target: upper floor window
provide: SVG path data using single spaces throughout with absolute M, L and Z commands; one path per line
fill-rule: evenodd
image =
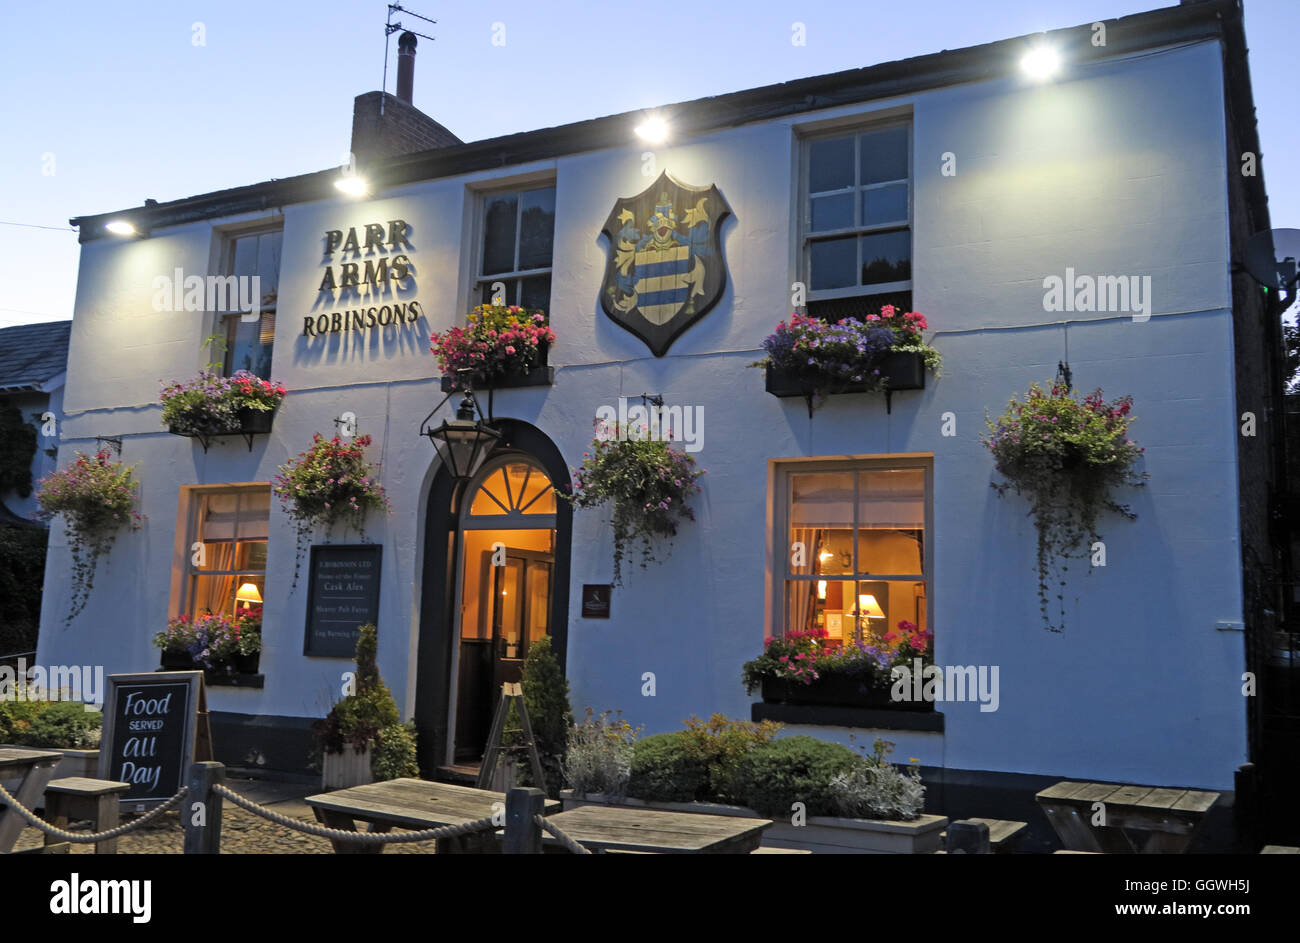
M 884 304 L 895 304 L 910 310 L 912 279 L 912 247 L 911 124 L 893 123 L 854 133 L 808 138 L 802 144 L 802 268 L 808 288 L 808 313 L 833 319 L 875 312 Z
M 222 375 L 229 376 L 239 370 L 245 370 L 264 379 L 270 379 L 272 351 L 275 331 L 275 320 L 283 231 L 277 230 L 232 237 L 227 246 L 225 274 L 240 277 L 258 276 L 260 291 L 260 318 L 245 321 L 240 313 L 223 314 L 218 332 L 226 341 Z
M 927 521 L 929 510 L 930 466 L 927 458 L 794 463 L 779 469 L 775 492 L 776 559 L 780 568 L 773 586 L 780 596 L 773 608 L 777 622 L 770 634 L 825 629 L 833 644 L 878 641 L 905 620 L 928 632 L 927 592 L 930 552 Z
M 495 296 L 494 283 L 504 285 L 502 304 L 549 310 L 555 211 L 555 186 L 489 193 L 480 197 L 480 240 L 474 293 L 478 303 L 490 303 Z

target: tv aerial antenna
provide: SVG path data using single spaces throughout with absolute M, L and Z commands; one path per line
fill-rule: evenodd
M 393 22 L 394 13 L 405 13 L 416 18 L 436 25 L 436 21 L 403 7 L 398 3 L 390 3 L 388 7 L 388 12 L 385 27 L 385 49 L 383 75 L 383 83 L 381 87 L 381 104 L 380 113 L 383 114 L 387 91 L 387 73 L 389 53 L 389 39 L 394 32 L 404 30 L 422 38 L 435 41 L 435 37 L 404 27 L 401 22 Z

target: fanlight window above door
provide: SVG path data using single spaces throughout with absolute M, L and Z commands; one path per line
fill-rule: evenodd
M 523 458 L 514 457 L 488 466 L 479 475 L 469 503 L 468 517 L 502 517 L 554 515 L 556 511 L 556 499 L 550 478 L 541 467 Z

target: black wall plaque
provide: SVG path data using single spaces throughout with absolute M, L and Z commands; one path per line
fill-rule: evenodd
M 359 626 L 369 623 L 378 624 L 382 547 L 376 543 L 355 545 L 324 545 L 311 547 L 309 584 L 304 651 L 306 655 L 350 658 L 354 656 Z
M 581 618 L 610 618 L 612 588 L 611 584 L 584 584 L 582 590 L 582 603 Z
M 200 713 L 204 715 L 202 732 L 206 733 L 206 706 L 203 702 L 202 672 L 193 671 L 128 675 L 110 675 L 103 716 L 103 730 L 98 773 L 100 779 L 131 783 L 131 789 L 120 797 L 123 806 L 138 809 L 170 799 L 185 782 L 189 767 L 195 756 Z M 205 742 L 200 758 L 210 757 L 210 745 Z

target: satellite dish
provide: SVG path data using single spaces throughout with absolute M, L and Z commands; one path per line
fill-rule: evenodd
M 1300 229 L 1276 229 L 1257 233 L 1248 240 L 1245 253 L 1245 265 L 1249 273 L 1262 285 L 1271 290 L 1289 292 L 1300 278 Z

